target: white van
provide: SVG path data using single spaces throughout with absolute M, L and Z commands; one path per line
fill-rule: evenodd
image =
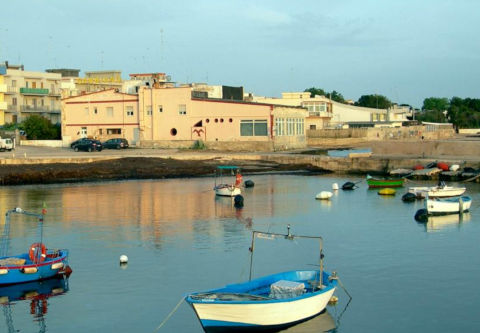
M 0 139 L 0 151 L 4 151 L 6 150 L 11 151 L 13 148 L 14 150 L 14 144 L 12 139 L 10 138 L 6 138 L 4 139 Z

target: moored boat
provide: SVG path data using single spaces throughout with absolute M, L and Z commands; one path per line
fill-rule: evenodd
M 471 206 L 472 200 L 469 196 L 459 196 L 461 197 L 441 198 L 431 198 L 427 197 L 425 201 L 425 209 L 429 215 L 435 215 L 456 214 L 465 212 L 469 211 Z
M 443 183 L 439 184 L 441 185 L 426 187 L 409 187 L 408 192 L 414 194 L 420 198 L 431 197 L 429 198 L 438 197 L 447 197 L 460 196 L 464 194 L 467 188 L 463 187 L 448 186 Z
M 289 271 L 252 279 L 252 271 L 250 271 L 250 279 L 246 282 L 227 285 L 222 288 L 192 293 L 187 296 L 186 300 L 193 308 L 203 327 L 207 332 L 240 329 L 278 329 L 294 325 L 317 315 L 325 309 L 337 286 L 336 274 L 330 274 L 323 271 L 322 237 L 296 236 L 289 234 L 281 234 L 253 231 L 252 239 L 250 268 L 252 265 L 255 237 L 271 239 L 280 238 L 290 240 L 301 238 L 318 239 L 320 244 L 320 270 L 301 270 Z
M 378 191 L 379 196 L 380 195 L 387 195 L 392 196 L 396 194 L 396 190 L 392 188 L 383 188 Z
M 0 286 L 29 282 L 47 279 L 60 275 L 69 275 L 72 271 L 68 265 L 68 250 L 64 249 L 47 249 L 42 241 L 43 232 L 42 232 L 44 216 L 44 211 L 40 214 L 31 213 L 19 208 L 7 211 L 6 216 L 0 258 Z M 38 225 L 40 237 L 40 241 L 32 244 L 27 253 L 15 255 L 8 255 L 9 249 L 10 216 L 13 214 L 21 214 L 38 218 Z
M 217 171 L 215 175 L 215 181 L 214 190 L 216 195 L 221 196 L 225 196 L 234 197 L 241 194 L 241 190 L 240 188 L 242 181 L 242 176 L 239 167 L 235 166 L 217 166 Z M 224 172 L 228 172 L 235 176 L 235 180 L 230 183 L 223 181 L 224 176 L 226 176 Z
M 376 178 L 372 177 L 369 175 L 367 175 L 367 179 L 366 180 L 369 187 L 370 188 L 382 188 L 389 187 L 387 188 L 398 187 L 402 187 L 404 183 L 405 179 L 403 178 L 390 178 L 392 179 L 384 178 Z

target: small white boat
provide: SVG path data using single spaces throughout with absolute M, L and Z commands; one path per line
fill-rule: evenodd
M 221 196 L 226 196 L 233 197 L 242 193 L 240 188 L 242 181 L 242 176 L 239 167 L 235 166 L 217 166 L 217 171 L 215 175 L 215 181 L 214 190 L 216 195 Z M 223 181 L 225 171 L 231 173 L 235 178 L 234 182 L 228 183 Z
M 328 191 L 322 191 L 316 195 L 316 199 L 321 200 L 329 200 L 333 195 L 333 193 Z
M 425 187 L 409 187 L 408 192 L 416 195 L 417 197 L 422 198 L 428 197 L 432 198 L 437 197 L 449 197 L 460 196 L 464 194 L 467 188 L 463 187 L 448 186 L 443 183 L 437 186 Z
M 425 208 L 429 215 L 435 215 L 456 214 L 466 212 L 470 210 L 472 199 L 468 196 L 460 196 L 462 197 L 442 198 L 444 199 L 436 198 L 431 198 L 427 197 L 425 201 Z
M 255 246 L 255 238 L 296 240 L 297 238 L 318 239 L 320 246 L 320 255 L 319 270 L 299 270 L 284 272 L 253 279 L 251 270 L 249 281 L 228 285 L 222 288 L 192 293 L 187 296 L 186 300 L 193 308 L 204 330 L 208 332 L 261 329 L 279 329 L 300 323 L 319 314 L 325 309 L 337 286 L 337 278 L 335 273 L 329 274 L 323 270 L 322 238 L 313 236 L 298 236 L 290 234 L 281 234 L 253 231 L 252 242 L 250 249 L 251 253 L 250 269 L 252 267 L 253 253 Z

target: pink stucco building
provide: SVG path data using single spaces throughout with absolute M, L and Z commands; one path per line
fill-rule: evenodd
M 65 141 L 70 142 L 82 136 L 89 136 L 104 140 L 114 137 L 124 137 L 134 145 L 142 147 L 160 147 L 191 148 L 196 141 L 202 141 L 208 148 L 215 149 L 242 150 L 260 150 L 267 151 L 306 147 L 305 128 L 305 119 L 308 114 L 306 108 L 220 99 L 214 99 L 196 94 L 191 87 L 181 87 L 159 88 L 143 86 L 138 89 L 138 95 L 124 94 L 111 90 L 63 99 L 62 129 Z

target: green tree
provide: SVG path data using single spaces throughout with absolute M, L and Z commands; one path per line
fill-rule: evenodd
M 423 111 L 415 114 L 415 116 L 416 120 L 420 121 L 429 122 L 439 123 L 443 123 L 447 122 L 445 115 L 442 111 L 436 110 L 429 110 L 427 111 Z
M 310 97 L 312 97 L 312 98 L 316 95 L 326 96 L 326 92 L 322 89 L 320 88 L 310 87 L 312 88 L 305 89 L 304 92 L 310 92 Z
M 387 109 L 391 107 L 392 106 L 392 102 L 386 97 L 382 95 L 375 94 L 373 95 L 362 95 L 359 99 L 359 100 L 354 104 L 358 106 L 367 107 L 381 109 Z
M 443 111 L 448 110 L 449 106 L 450 108 L 450 103 L 448 99 L 444 98 L 431 97 L 429 98 L 424 99 L 422 110 L 431 111 L 433 110 L 438 111 Z
M 334 90 L 329 94 L 329 98 L 337 102 L 341 103 L 345 103 L 345 100 L 342 94 Z
M 22 124 L 24 129 L 27 135 L 27 139 L 38 140 L 60 139 L 60 129 L 58 125 L 54 125 L 47 119 L 41 116 L 37 115 L 30 115 Z

